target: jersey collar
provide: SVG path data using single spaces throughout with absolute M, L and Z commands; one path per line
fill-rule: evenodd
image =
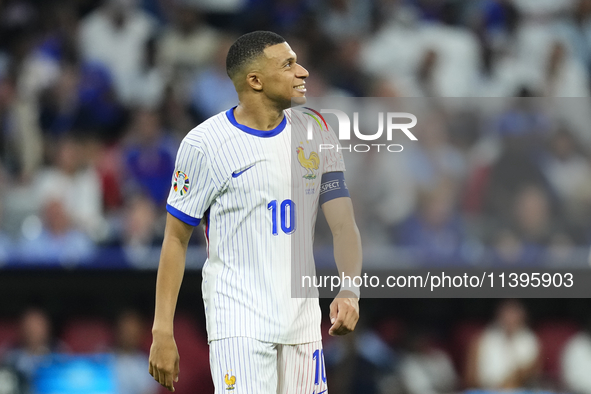
M 287 122 L 285 114 L 279 125 L 273 129 L 265 131 L 251 128 L 247 126 L 241 124 L 237 122 L 235 118 L 234 113 L 236 106 L 226 111 L 226 115 L 228 119 L 234 126 L 247 133 L 258 137 L 269 138 L 277 135 L 283 131 Z

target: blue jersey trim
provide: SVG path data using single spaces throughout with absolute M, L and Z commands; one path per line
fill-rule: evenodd
M 247 133 L 256 136 L 266 138 L 272 137 L 277 135 L 281 133 L 284 129 L 287 123 L 285 114 L 282 120 L 278 126 L 271 130 L 266 131 L 254 129 L 247 126 L 241 124 L 236 121 L 234 114 L 234 109 L 237 107 L 234 107 L 226 111 L 226 115 L 228 119 L 234 126 Z
M 167 211 L 173 216 L 185 223 L 192 226 L 196 226 L 199 225 L 201 219 L 192 217 L 175 208 L 169 204 L 167 204 L 166 207 Z
M 331 200 L 342 197 L 350 197 L 350 194 L 345 182 L 344 173 L 342 172 L 329 172 L 322 175 L 321 185 L 320 187 L 319 206 Z

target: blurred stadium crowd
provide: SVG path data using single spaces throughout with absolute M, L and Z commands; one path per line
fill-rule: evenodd
M 526 393 L 591 393 L 591 321 L 583 319 L 558 319 L 546 317 L 534 320 L 525 304 L 516 300 L 496 301 L 484 318 L 436 319 L 429 323 L 396 314 L 375 304 L 364 302 L 364 314 L 354 334 L 338 339 L 327 334 L 330 323 L 326 317 L 322 324 L 326 374 L 333 393 L 378 394 L 446 394 L 457 393 L 492 394 L 501 392 Z M 37 307 L 25 308 L 18 319 L 0 319 L 0 391 L 12 394 L 43 394 L 47 393 L 82 394 L 88 393 L 165 394 L 167 390 L 155 383 L 147 371 L 149 346 L 151 342 L 149 321 L 134 309 L 124 309 L 104 315 L 71 316 L 57 324 L 46 311 Z M 178 394 L 214 392 L 209 370 L 208 346 L 204 330 L 192 312 L 180 311 L 175 318 L 175 338 L 181 357 L 180 381 L 174 385 Z M 449 308 L 457 308 L 457 302 L 447 303 L 439 313 L 430 312 L 431 316 L 453 315 Z
M 395 154 L 373 150 L 367 153 L 344 153 L 347 166 L 347 182 L 355 204 L 357 218 L 367 250 L 365 261 L 372 265 L 371 253 L 384 245 L 396 245 L 391 264 L 434 265 L 468 264 L 472 265 L 505 267 L 517 264 L 521 266 L 587 267 L 591 240 L 591 167 L 588 101 L 582 98 L 540 99 L 531 97 L 506 99 L 406 99 L 391 103 L 388 107 L 411 112 L 422 121 L 412 130 L 418 137 L 418 143 L 411 143 L 402 133 L 392 141 L 404 146 L 404 152 Z M 375 131 L 375 124 L 366 128 Z
M 309 71 L 308 96 L 411 97 L 579 97 L 581 101 L 589 97 L 591 61 L 591 0 L 326 0 L 322 1 L 272 0 L 80 0 L 9 0 L 0 5 L 0 261 L 9 264 L 119 260 L 142 265 L 162 238 L 164 211 L 177 146 L 184 135 L 200 121 L 237 103 L 236 93 L 225 73 L 225 53 L 238 34 L 257 29 L 270 29 L 284 35 Z M 568 262 L 570 249 L 591 244 L 591 141 L 588 130 L 574 130 L 567 124 L 547 121 L 518 103 L 486 126 L 466 114 L 434 116 L 421 138 L 419 147 L 406 156 L 416 172 L 393 190 L 355 195 L 356 207 L 368 221 L 368 240 L 422 250 L 414 259 L 444 262 L 540 263 L 547 247 Z M 367 160 L 349 160 L 347 177 L 352 183 L 356 174 L 371 174 L 376 168 L 368 154 Z M 493 250 L 486 260 L 478 250 L 491 246 Z M 98 250 L 111 250 L 110 258 L 96 257 Z M 487 158 L 481 146 L 498 147 Z M 395 177 L 396 161 L 384 165 Z M 201 234 L 195 234 L 194 244 L 202 243 Z
M 164 207 L 179 142 L 198 122 L 237 103 L 236 93 L 225 73 L 225 56 L 231 42 L 242 33 L 259 29 L 273 30 L 285 36 L 310 74 L 307 82 L 308 96 L 415 97 L 433 104 L 418 129 L 419 141 L 401 155 L 346 154 L 347 175 L 369 264 L 372 250 L 396 247 L 400 254 L 388 252 L 396 261 L 406 259 L 414 264 L 571 265 L 586 264 L 591 237 L 591 132 L 588 128 L 591 58 L 591 0 L 7 0 L 0 3 L 0 268 L 45 264 L 156 267 L 165 217 Z M 468 321 L 454 315 L 455 306 L 436 310 L 434 299 L 415 304 L 414 313 L 426 313 L 432 321 L 416 323 L 393 312 L 399 300 L 364 300 L 361 323 L 355 334 L 338 341 L 325 338 L 327 372 L 333 393 L 451 393 L 466 388 L 536 387 L 590 394 L 591 337 L 582 321 L 552 320 L 542 313 L 528 329 L 525 309 L 517 302 L 502 303 L 491 321 Z M 70 313 L 71 300 L 45 310 L 26 310 L 17 323 L 14 314 L 0 314 L 0 362 L 26 377 L 35 367 L 37 356 L 57 351 L 113 353 L 129 384 L 123 393 L 154 393 L 145 360 L 149 344 L 148 324 L 132 311 L 123 313 L 109 325 L 90 307 L 88 320 L 79 321 Z M 202 314 L 197 322 L 183 315 L 174 325 L 183 364 L 177 393 L 211 392 Z M 325 226 L 319 221 L 317 245 L 330 245 Z M 470 106 L 454 99 L 430 101 L 424 98 L 477 97 Z M 59 329 L 51 333 L 50 315 L 63 314 Z M 43 305 L 60 298 L 56 292 L 43 294 Z M 446 313 L 453 328 L 443 332 L 440 320 Z M 512 343 L 502 341 L 501 331 L 517 333 Z M 0 389 L 4 389 L 10 376 L 0 371 Z M 548 102 L 570 110 L 560 111 L 548 111 Z M 203 245 L 200 232 L 196 230 L 192 244 Z M 530 97 L 559 97 L 551 102 Z

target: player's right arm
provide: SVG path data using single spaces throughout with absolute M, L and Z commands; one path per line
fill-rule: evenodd
M 179 292 L 184 273 L 187 247 L 194 227 L 180 220 L 169 213 L 167 218 L 164 238 L 157 276 L 156 293 L 155 316 L 152 330 L 153 340 L 150 351 L 149 364 L 149 373 L 162 385 L 170 391 L 174 391 L 173 382 L 178 381 L 179 367 L 179 356 L 173 333 L 173 321 Z
M 173 321 L 178 295 L 183 277 L 188 243 L 194 227 L 198 225 L 220 189 L 218 178 L 210 166 L 210 159 L 196 145 L 183 140 L 178 150 L 172 184 L 166 207 L 168 212 L 164 238 L 157 276 L 155 315 L 153 329 L 153 343 L 150 351 L 149 372 L 158 382 L 170 390 L 174 392 L 173 381 L 178 381 L 179 357 L 173 334 Z M 190 133 L 193 143 L 200 143 L 199 134 Z

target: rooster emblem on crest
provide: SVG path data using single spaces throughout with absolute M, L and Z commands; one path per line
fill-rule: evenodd
M 236 377 L 232 375 L 231 374 L 231 370 L 226 374 L 224 378 L 224 381 L 228 387 L 227 386 L 226 390 L 233 390 L 235 389 Z
M 301 146 L 296 147 L 297 156 L 298 160 L 301 166 L 306 169 L 306 173 L 302 178 L 309 179 L 315 179 L 317 176 L 314 170 L 318 170 L 320 162 L 320 158 L 316 152 L 311 152 L 308 159 L 305 156 L 304 148 Z

